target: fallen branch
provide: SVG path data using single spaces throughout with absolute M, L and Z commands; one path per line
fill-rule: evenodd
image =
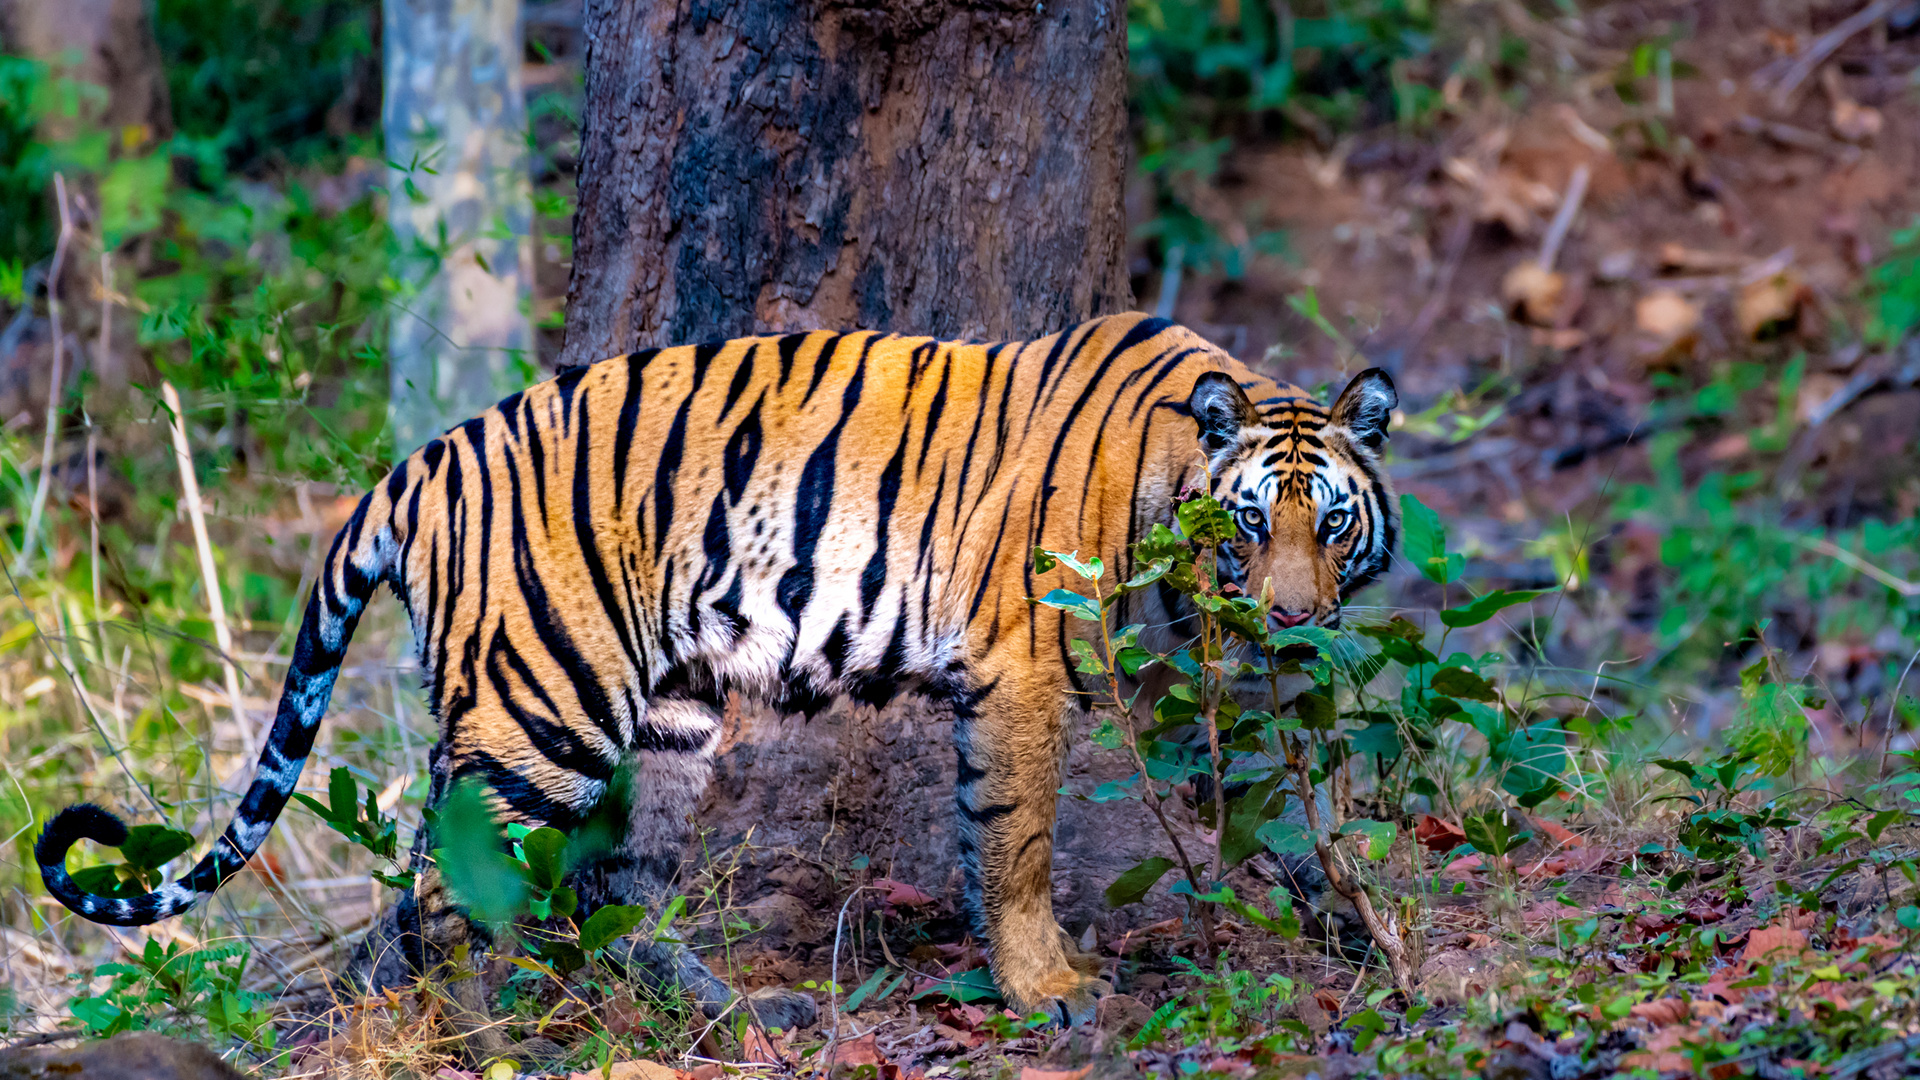
M 1806 49 L 1796 56 L 1775 85 L 1771 97 L 1771 104 L 1777 111 L 1787 108 L 1795 91 L 1817 68 L 1850 39 L 1868 28 L 1898 7 L 1904 0 L 1875 0 L 1866 7 L 1814 40 Z M 1765 75 L 1763 71 L 1757 82 L 1763 82 Z

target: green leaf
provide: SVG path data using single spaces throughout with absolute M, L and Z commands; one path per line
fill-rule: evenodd
M 1313 730 L 1330 730 L 1338 720 L 1337 708 L 1331 698 L 1311 692 L 1303 692 L 1294 701 L 1295 712 L 1301 722 L 1301 726 Z
M 85 892 L 116 899 L 129 899 L 140 895 L 145 892 L 136 881 L 128 880 L 122 873 L 127 864 L 112 864 L 85 868 L 74 872 L 71 876 L 76 887 Z
M 1401 494 L 1403 532 L 1402 547 L 1408 561 L 1430 580 L 1443 585 L 1458 579 L 1464 567 L 1464 555 L 1446 551 L 1446 529 L 1438 514 L 1410 493 Z
M 1147 859 L 1125 872 L 1105 890 L 1105 898 L 1109 906 L 1117 908 L 1137 902 L 1170 870 L 1174 868 L 1175 862 L 1164 857 L 1155 856 Z
M 505 836 L 490 809 L 483 784 L 469 778 L 455 785 L 448 793 L 435 818 L 436 861 L 452 893 L 479 921 L 497 925 L 508 921 L 525 909 L 527 890 L 520 864 L 505 852 Z
M 1059 563 L 1056 555 L 1036 545 L 1032 553 L 1033 570 L 1037 574 L 1044 574 L 1049 572 Z
M 172 170 L 171 155 L 163 151 L 139 158 L 123 158 L 113 164 L 99 186 L 102 231 L 108 247 L 117 247 L 133 236 L 153 230 L 160 225 L 162 209 L 170 183 Z
M 1077 661 L 1075 670 L 1080 673 L 1099 675 L 1107 673 L 1107 667 L 1097 650 L 1088 641 L 1076 638 L 1069 642 L 1069 649 Z
M 1119 587 L 1122 592 L 1135 591 L 1157 582 L 1172 569 L 1173 563 L 1170 558 L 1159 558 L 1149 562 L 1134 575 Z
M 1045 596 L 1031 602 L 1041 605 L 1058 609 L 1090 622 L 1099 623 L 1101 616 L 1099 605 L 1093 600 L 1066 589 L 1053 589 Z
M 1478 675 L 1459 667 L 1444 667 L 1435 671 L 1430 684 L 1434 692 L 1451 697 L 1486 702 L 1498 701 L 1498 693 L 1489 681 Z
M 1496 857 L 1505 855 L 1518 847 L 1530 837 L 1530 832 L 1513 832 L 1506 811 L 1499 809 L 1493 809 L 1480 814 L 1468 816 L 1462 821 L 1462 828 L 1469 842 L 1476 850 Z
M 1314 838 L 1305 828 L 1294 822 L 1282 820 L 1272 820 L 1261 826 L 1254 835 L 1273 853 L 1283 855 L 1301 855 L 1310 854 L 1316 851 Z
M 322 815 L 338 825 L 355 823 L 359 818 L 357 785 L 347 767 L 342 766 L 332 769 L 329 778 L 329 797 L 332 813 Z
M 1514 591 L 1495 589 L 1467 604 L 1442 611 L 1440 615 L 1443 624 L 1451 628 L 1460 628 L 1478 625 L 1487 621 L 1506 608 L 1523 604 L 1555 590 L 1518 590 Z
M 603 905 L 592 913 L 581 927 L 579 941 L 580 948 L 589 953 L 595 952 L 631 932 L 646 916 L 645 908 L 638 905 Z
M 1697 777 L 1697 770 L 1693 763 L 1679 759 L 1655 758 L 1653 763 L 1663 769 L 1680 774 L 1691 780 Z
M 849 995 L 841 1007 L 848 1012 L 856 1010 L 880 985 L 893 972 L 889 967 L 881 966 L 860 986 Z
M 568 838 L 558 830 L 548 827 L 541 827 L 530 832 L 521 842 L 521 849 L 529 870 L 528 882 L 537 889 L 550 891 L 558 887 L 566 874 Z
M 136 825 L 129 830 L 127 840 L 119 847 L 122 855 L 130 865 L 145 870 L 154 870 L 191 848 L 195 842 L 190 834 L 161 825 Z
M 1236 534 L 1232 517 L 1212 495 L 1200 495 L 1178 505 L 1175 515 L 1183 535 L 1201 545 L 1211 547 L 1230 539 Z
M 1389 852 L 1397 832 L 1395 824 L 1368 820 L 1357 820 L 1346 823 L 1341 830 L 1342 835 L 1364 837 L 1362 851 L 1366 858 L 1373 860 L 1384 859 Z
M 1276 818 L 1285 810 L 1288 794 L 1277 776 L 1252 785 L 1243 795 L 1228 802 L 1228 827 L 1221 841 L 1222 860 L 1229 869 L 1238 865 L 1264 846 L 1256 834 L 1259 827 Z
M 961 1002 L 1000 998 L 1000 992 L 988 969 L 983 967 L 969 970 L 942 980 L 936 981 L 912 994 L 909 1000 L 935 995 L 945 996 Z
M 1404 748 L 1397 724 L 1389 721 L 1370 723 L 1367 727 L 1350 731 L 1347 736 L 1355 753 L 1371 757 L 1378 756 L 1389 762 L 1397 760 Z

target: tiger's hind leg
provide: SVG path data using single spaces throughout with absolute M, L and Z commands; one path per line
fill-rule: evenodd
M 720 718 L 714 709 L 701 702 L 674 698 L 649 701 L 640 742 L 644 748 L 636 753 L 625 838 L 609 854 L 575 872 L 573 883 L 581 898 L 580 919 L 602 904 L 638 904 L 656 919 L 676 894 L 674 883 L 695 835 L 694 812 L 712 774 L 712 756 L 719 742 Z M 620 961 L 630 975 L 661 991 L 684 991 L 709 1019 L 720 1016 L 737 1001 L 734 991 L 713 974 L 689 947 L 677 940 L 654 941 L 651 920 L 620 947 Z M 771 987 L 747 996 L 745 1004 L 764 1026 L 791 1030 L 811 1025 L 818 1015 L 812 996 Z

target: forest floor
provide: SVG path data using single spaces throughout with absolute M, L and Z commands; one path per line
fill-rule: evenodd
M 1530 672 L 1585 688 L 1570 789 L 1509 819 L 1520 836 L 1487 838 L 1460 805 L 1373 809 L 1401 826 L 1399 843 L 1366 871 L 1410 940 L 1416 985 L 1397 986 L 1345 902 L 1308 888 L 1301 933 L 1280 935 L 1224 911 L 1210 949 L 1195 918 L 1160 919 L 1081 938 L 1117 989 L 1090 1026 L 1062 1032 L 1001 1010 L 962 922 L 935 882 L 897 882 L 864 865 L 832 869 L 841 908 L 776 934 L 730 897 L 725 864 L 703 874 L 685 924 L 736 985 L 817 988 L 823 1022 L 800 1033 L 690 1024 L 683 1011 L 589 968 L 574 980 L 503 961 L 488 973 L 519 1027 L 573 1046 L 562 1075 L 679 1080 L 727 1075 L 1098 1080 L 1115 1077 L 1457 1075 L 1566 1079 L 1620 1075 L 1885 1077 L 1920 1072 L 1920 797 L 1911 736 L 1896 722 L 1913 632 L 1884 614 L 1915 596 L 1909 549 L 1877 561 L 1824 537 L 1868 536 L 1920 514 L 1920 346 L 1875 336 L 1901 231 L 1920 215 L 1920 36 L 1901 36 L 1893 3 L 1857 33 L 1827 37 L 1858 5 L 1626 2 L 1548 19 L 1503 1 L 1470 5 L 1443 36 L 1457 63 L 1435 72 L 1425 113 L 1377 131 L 1237 145 L 1214 178 L 1180 192 L 1225 238 L 1281 231 L 1286 252 L 1230 277 L 1210 267 L 1167 278 L 1140 252 L 1137 297 L 1302 386 L 1333 385 L 1370 363 L 1390 369 L 1402 393 L 1389 468 L 1398 486 L 1438 512 L 1482 588 L 1559 589 L 1522 633 L 1490 626 L 1453 640 L 1457 647 L 1518 653 Z M 389 1075 L 498 1080 L 527 1062 L 481 1072 L 448 1055 L 430 991 L 347 1004 L 334 1031 L 272 1026 L 328 1004 L 321 978 L 381 910 L 382 896 L 334 853 L 293 844 L 234 894 L 275 916 L 116 936 L 122 968 L 86 974 L 110 944 L 49 933 L 43 903 L 0 932 L 16 1034 L 95 1016 L 193 1000 L 203 1025 L 246 1043 L 259 1076 Z M 322 759 L 374 744 L 411 763 L 430 739 L 401 681 L 403 629 L 389 612 L 362 633 Z M 1796 699 L 1800 753 L 1757 784 L 1754 760 L 1692 753 L 1751 728 L 1756 681 L 1783 672 L 1819 692 Z M 323 500 L 264 520 L 256 559 L 285 573 L 341 510 Z M 216 946 L 252 934 L 251 972 L 201 962 L 185 980 L 156 949 Z M 1447 606 L 1443 585 L 1399 573 L 1367 612 L 1429 612 Z M 1260 854 L 1227 878 L 1247 898 L 1285 887 L 1287 862 Z M 240 768 L 239 736 L 211 699 L 201 703 L 224 770 Z M 543 311 L 565 290 L 564 268 L 542 260 Z M 1757 648 L 1695 639 L 1771 625 Z M 383 812 L 420 797 L 401 780 L 374 796 Z M 0 688 L 27 703 L 51 691 L 35 675 Z M 1529 56 L 1520 75 L 1495 72 L 1515 40 Z M 1744 507 L 1801 532 L 1759 535 Z

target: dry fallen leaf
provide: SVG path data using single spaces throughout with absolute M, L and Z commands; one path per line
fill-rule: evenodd
M 1536 261 L 1529 260 L 1512 267 L 1503 279 L 1502 294 L 1508 308 L 1524 321 L 1539 326 L 1552 326 L 1556 321 L 1565 298 L 1567 282 L 1563 275 L 1540 266 Z
M 1822 81 L 1830 102 L 1829 124 L 1836 135 L 1849 142 L 1869 142 L 1880 133 L 1885 121 L 1879 110 L 1857 103 L 1846 91 L 1837 66 L 1829 66 L 1822 71 Z
M 1741 333 L 1749 339 L 1758 339 L 1762 334 L 1794 321 L 1807 289 L 1798 274 L 1790 268 L 1743 285 L 1735 301 L 1735 318 Z
M 1809 949 L 1808 939 L 1800 931 L 1777 925 L 1758 928 L 1751 932 L 1742 954 L 1742 959 L 1766 961 L 1800 955 Z
M 1701 309 L 1690 300 L 1671 290 L 1660 290 L 1642 297 L 1635 305 L 1635 327 L 1646 339 L 1644 352 L 1649 363 L 1667 362 L 1690 354 L 1696 341 L 1701 321 Z
M 1417 841 L 1423 846 L 1435 852 L 1447 852 L 1467 842 L 1463 829 L 1459 826 L 1430 814 L 1423 813 L 1415 823 L 1414 834 Z
M 606 1070 L 596 1069 L 588 1071 L 571 1073 L 568 1080 L 686 1080 L 688 1074 L 667 1065 L 647 1060 L 632 1060 L 612 1063 Z
M 1663 998 L 1653 1001 L 1645 1002 L 1633 1005 L 1630 1010 L 1632 1016 L 1647 1021 L 1656 1027 L 1663 1027 L 1679 1023 L 1689 1018 L 1691 1011 L 1688 1001 L 1676 998 Z
M 885 902 L 895 907 L 917 907 L 935 904 L 935 898 L 918 888 L 910 884 L 886 878 L 873 880 L 872 886 L 886 892 Z
M 1021 1070 L 1020 1080 L 1083 1080 L 1090 1072 L 1093 1066 L 1087 1065 L 1075 1070 L 1065 1070 L 1057 1071 L 1026 1067 Z
M 1659 263 L 1662 271 L 1670 273 L 1714 274 L 1736 270 L 1750 262 L 1749 257 L 1734 253 L 1716 252 L 1693 249 L 1676 242 L 1662 243 L 1659 250 Z

